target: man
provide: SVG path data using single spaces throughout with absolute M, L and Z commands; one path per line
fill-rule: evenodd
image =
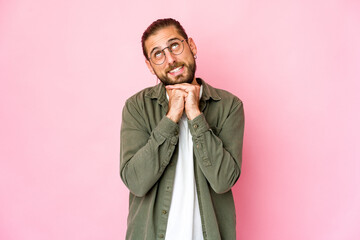
M 223 90 L 213 88 L 201 79 L 195 77 L 197 48 L 193 39 L 189 38 L 179 22 L 173 19 L 161 19 L 152 23 L 143 34 L 142 45 L 146 63 L 151 73 L 156 75 L 162 82 L 158 85 L 144 89 L 127 100 L 123 110 L 121 133 L 120 174 L 123 181 L 130 191 L 128 225 L 126 239 L 138 240 L 142 239 L 193 240 L 205 239 L 214 240 L 221 239 L 229 240 L 236 239 L 235 210 L 231 188 L 240 176 L 244 123 L 243 104 L 237 97 Z

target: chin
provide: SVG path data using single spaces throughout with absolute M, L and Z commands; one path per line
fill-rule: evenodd
M 191 84 L 193 81 L 193 76 L 192 78 L 190 77 L 191 78 L 181 79 L 177 80 L 175 84 L 187 83 Z
M 191 84 L 192 83 L 194 78 L 193 77 L 183 78 L 179 77 L 179 78 L 174 80 L 166 78 L 159 78 L 161 82 L 165 85 L 173 85 L 178 84 L 187 83 Z

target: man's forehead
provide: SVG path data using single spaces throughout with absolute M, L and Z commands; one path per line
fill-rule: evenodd
M 153 34 L 149 36 L 149 37 L 145 42 L 146 48 L 151 51 L 151 49 L 158 47 L 160 47 L 167 43 L 170 40 L 175 39 L 173 38 L 181 39 L 181 35 L 180 35 L 177 30 L 174 26 L 170 26 L 168 27 L 167 27 L 160 29 Z

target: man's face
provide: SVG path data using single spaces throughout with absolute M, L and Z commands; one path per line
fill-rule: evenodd
M 168 46 L 171 41 L 175 39 L 183 40 L 184 38 L 179 34 L 174 26 L 171 26 L 161 29 L 154 34 L 149 37 L 145 42 L 145 46 L 148 56 L 153 52 L 157 50 L 161 50 L 165 48 L 164 53 L 166 57 L 164 63 L 158 65 L 154 64 L 151 60 L 146 60 L 146 63 L 150 71 L 158 77 L 165 85 L 169 85 L 181 83 L 192 83 L 195 79 L 196 63 L 194 57 L 197 51 L 196 46 L 193 40 L 189 37 L 188 41 L 183 41 L 184 49 L 182 53 L 178 55 L 176 55 L 170 52 Z

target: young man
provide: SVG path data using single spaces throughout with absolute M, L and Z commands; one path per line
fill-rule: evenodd
M 189 38 L 180 23 L 173 19 L 161 19 L 152 23 L 143 34 L 142 45 L 146 63 L 150 71 L 160 79 L 161 83 L 153 87 L 144 89 L 127 100 L 123 110 L 121 133 L 120 174 L 123 181 L 130 191 L 128 225 L 126 239 L 137 240 L 143 239 L 192 240 L 206 239 L 213 240 L 236 240 L 235 209 L 231 188 L 239 178 L 241 170 L 244 121 L 243 104 L 237 97 L 223 90 L 213 88 L 201 79 L 195 77 L 197 48 L 193 39 Z

